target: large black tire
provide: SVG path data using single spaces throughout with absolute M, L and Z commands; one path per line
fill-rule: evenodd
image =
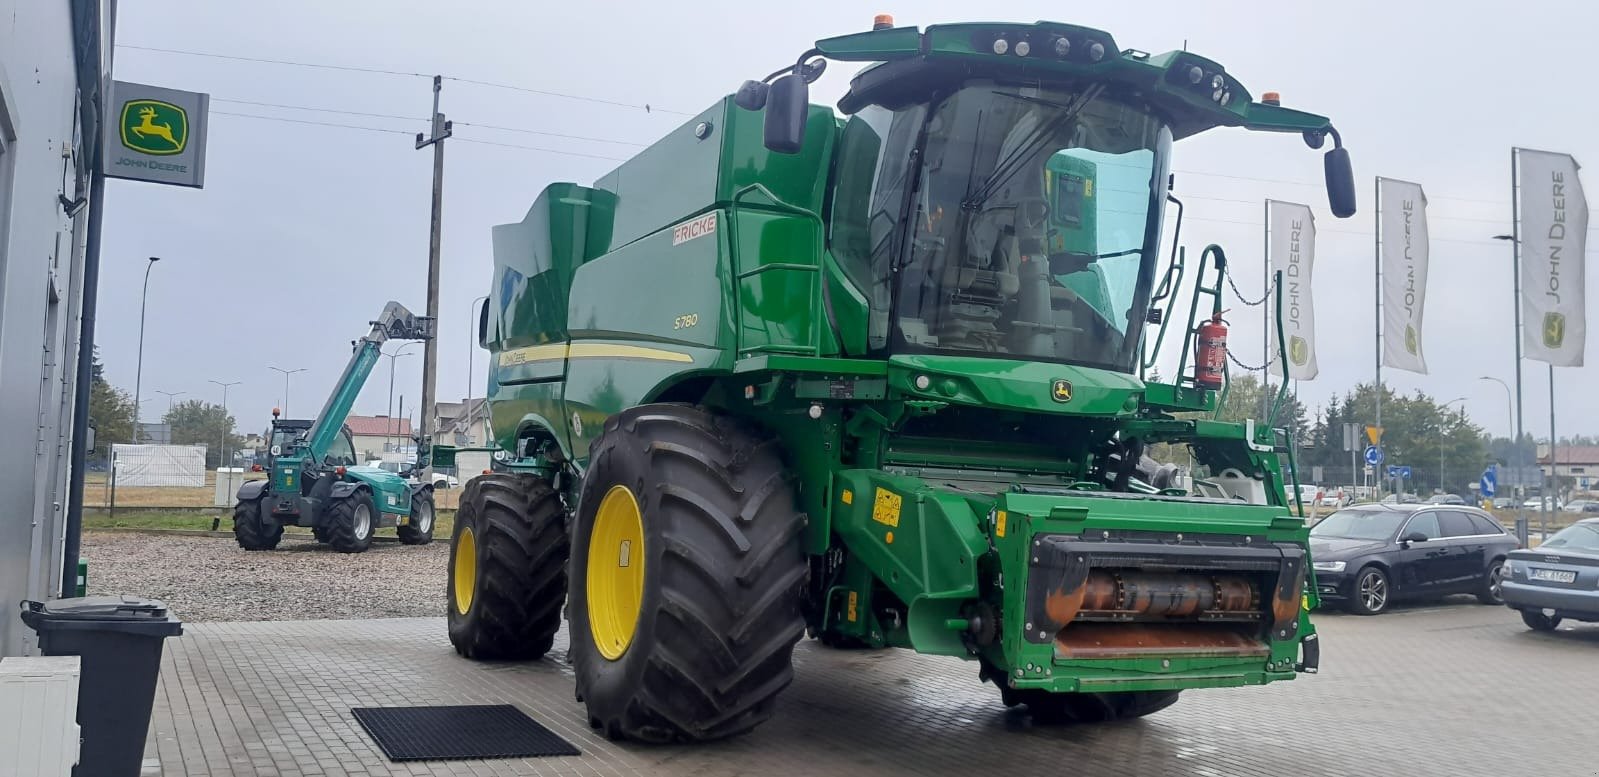
M 1499 605 L 1503 604 L 1501 589 L 1501 584 L 1504 574 L 1504 558 L 1492 560 L 1476 595 L 1479 602 L 1486 605 Z
M 550 649 L 560 625 L 561 607 L 566 595 L 569 544 L 564 507 L 557 493 L 542 478 L 525 474 L 497 473 L 474 478 L 462 492 L 454 528 L 447 588 L 448 631 L 451 643 L 462 657 L 484 660 L 530 660 L 542 657 Z M 469 553 L 472 559 L 469 570 L 461 567 Z
M 435 505 L 432 490 L 423 488 L 416 490 L 411 497 L 409 522 L 396 527 L 397 536 L 404 545 L 424 545 L 433 542 L 435 519 Z
M 323 544 L 327 544 L 330 540 L 329 533 L 327 529 L 323 527 L 317 526 L 312 528 L 312 533 L 317 542 Z
M 1536 631 L 1552 632 L 1557 629 L 1562 620 L 1561 616 L 1547 616 L 1537 610 L 1523 610 L 1519 612 L 1526 626 Z
M 260 500 L 244 500 L 236 503 L 234 511 L 234 532 L 236 541 L 240 547 L 248 551 L 274 550 L 282 539 L 283 527 L 277 521 L 262 513 Z
M 1367 566 L 1360 569 L 1356 574 L 1346 606 L 1349 612 L 1364 616 L 1376 615 L 1386 611 L 1392 600 L 1391 582 L 1386 574 L 1381 568 L 1374 566 Z
M 369 549 L 379 514 L 372 502 L 370 493 L 363 488 L 346 497 L 334 500 L 328 510 L 325 527 L 328 544 L 336 551 L 346 553 L 361 553 Z
M 1137 718 L 1165 709 L 1178 701 L 1179 691 L 1158 691 L 1091 693 L 1054 693 L 1036 690 L 1014 691 L 1002 688 L 1002 695 L 1007 706 L 1025 705 L 1029 715 L 1037 724 L 1098 723 Z
M 660 404 L 632 408 L 609 418 L 591 453 L 573 533 L 568 631 L 579 699 L 586 702 L 591 724 L 611 738 L 626 737 L 651 742 L 712 740 L 746 732 L 772 716 L 778 693 L 792 681 L 792 648 L 805 632 L 800 599 L 808 572 L 799 538 L 804 525 L 776 443 L 731 420 L 691 406 Z M 587 591 L 591 541 L 600 501 L 616 487 L 627 487 L 635 501 L 642 526 L 642 549 L 622 552 L 642 561 L 642 588 L 637 617 L 620 654 L 608 659 L 596 643 Z

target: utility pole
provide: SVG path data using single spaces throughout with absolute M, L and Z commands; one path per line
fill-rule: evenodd
M 439 110 L 442 77 L 435 75 L 433 81 L 433 106 L 431 132 L 429 138 L 417 133 L 416 149 L 433 146 L 433 172 L 427 281 L 426 316 L 433 321 L 438 319 L 443 176 L 444 168 L 444 140 L 451 135 L 451 125 Z M 419 445 L 431 445 L 432 425 L 437 367 L 437 338 L 429 338 L 424 343 L 423 379 L 420 415 Z M 430 466 L 418 474 L 426 476 L 432 467 Z M 421 450 L 417 460 L 422 461 Z

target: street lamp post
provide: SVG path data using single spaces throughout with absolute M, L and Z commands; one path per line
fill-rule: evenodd
M 167 396 L 169 400 L 169 415 L 173 409 L 173 401 L 175 397 L 185 394 L 187 392 L 170 392 L 161 390 L 157 390 L 155 393 L 161 394 Z
M 1439 438 L 1440 454 L 1440 467 L 1438 477 L 1439 493 L 1447 493 L 1445 482 L 1445 442 L 1447 438 L 1447 433 L 1444 425 L 1447 419 L 1447 411 L 1450 405 L 1460 402 L 1466 401 L 1467 397 L 1460 397 L 1441 403 L 1440 428 Z
M 219 455 L 217 469 L 220 478 L 220 472 L 227 460 L 227 438 L 231 430 L 227 420 L 227 397 L 228 389 L 234 385 L 239 385 L 242 381 L 225 382 L 214 380 L 208 382 L 221 386 L 223 390 L 222 408 L 223 412 L 223 428 L 219 445 Z M 228 491 L 232 492 L 231 481 L 231 472 L 229 473 Z M 212 526 L 215 527 L 215 521 Z
M 145 318 L 149 277 L 151 268 L 161 258 L 152 256 L 148 258 L 141 296 L 141 309 L 139 335 L 136 368 L 136 377 L 134 397 L 134 403 L 135 411 L 134 416 L 133 443 L 139 443 L 141 438 L 139 422 L 140 408 L 140 393 L 142 377 L 142 354 L 144 338 Z
M 307 368 L 284 369 L 269 365 L 269 369 L 279 372 L 284 376 L 285 386 L 282 413 L 284 418 L 291 417 L 289 414 L 290 396 L 290 376 L 296 373 L 306 371 Z
M 402 355 L 402 351 L 406 348 L 418 344 L 414 341 L 405 343 L 397 348 L 391 353 L 380 353 L 380 355 L 388 357 L 390 361 L 389 395 L 385 410 L 389 415 L 389 427 L 390 433 L 386 436 L 392 444 L 393 437 L 397 434 L 397 421 L 394 416 L 394 398 L 395 364 L 398 358 Z

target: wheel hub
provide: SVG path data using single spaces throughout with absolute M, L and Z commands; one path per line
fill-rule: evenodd
M 474 531 L 469 527 L 463 527 L 455 542 L 453 570 L 454 594 L 454 603 L 457 613 L 464 615 L 470 610 L 475 594 L 477 557 Z
M 644 580 L 643 528 L 640 508 L 632 491 L 623 485 L 614 485 L 607 491 L 597 508 L 590 537 L 586 571 L 586 597 L 590 630 L 597 649 L 606 660 L 615 661 L 625 654 L 635 634 L 642 603 Z

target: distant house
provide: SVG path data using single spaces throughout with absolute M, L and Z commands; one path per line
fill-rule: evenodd
M 346 422 L 350 429 L 355 450 L 361 460 L 379 459 L 386 453 L 412 450 L 414 443 L 411 438 L 413 430 L 409 419 L 389 417 L 385 415 L 373 416 L 349 415 Z
M 491 437 L 487 402 L 485 398 L 478 397 L 456 402 L 440 402 L 435 404 L 435 415 L 436 443 L 458 447 L 480 447 L 486 445 Z
M 1599 489 L 1599 446 L 1557 446 L 1553 468 L 1557 476 L 1568 479 L 1578 490 L 1590 490 Z M 1538 447 L 1538 464 L 1543 475 L 1547 476 L 1551 470 L 1549 446 L 1545 444 Z

